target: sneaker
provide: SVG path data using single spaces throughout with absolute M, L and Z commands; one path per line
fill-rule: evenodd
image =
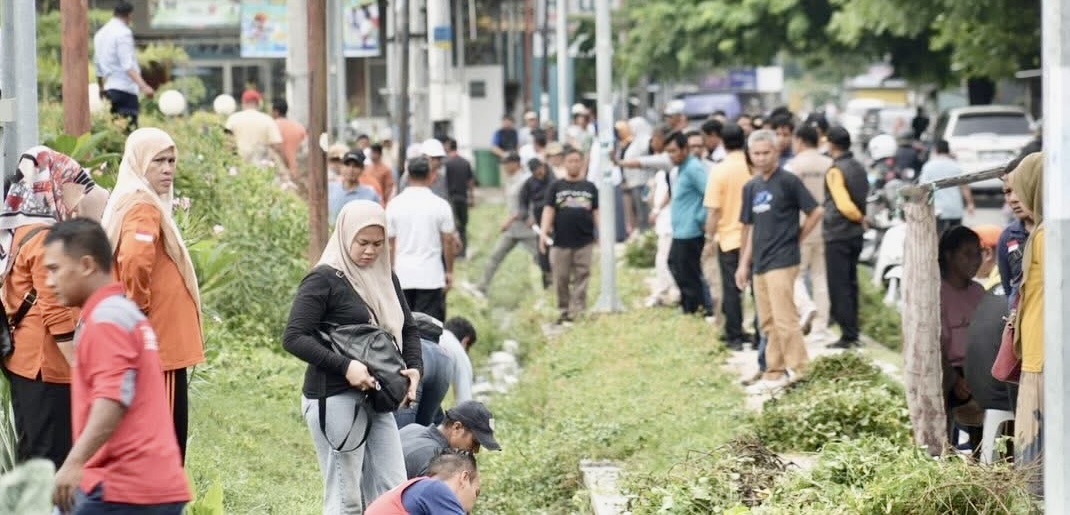
M 746 390 L 747 394 L 756 395 L 769 394 L 786 386 L 789 384 L 789 379 L 787 373 L 783 377 L 774 380 L 766 379 L 761 379 L 747 387 Z
M 801 329 L 804 336 L 809 335 L 811 331 L 813 321 L 817 314 L 816 310 L 810 310 L 801 320 Z
M 556 325 L 566 327 L 571 327 L 573 322 L 571 318 L 567 316 L 560 316 L 555 323 Z
M 856 347 L 861 347 L 861 344 L 857 341 L 852 341 L 842 338 L 834 342 L 827 345 L 826 344 L 826 348 L 833 349 L 843 349 L 847 350 Z
M 744 342 L 741 340 L 735 340 L 733 341 L 729 341 L 725 343 L 726 348 L 733 351 L 744 351 Z
M 750 386 L 762 380 L 764 373 L 761 371 L 757 371 L 752 377 L 741 380 L 741 385 L 746 386 Z

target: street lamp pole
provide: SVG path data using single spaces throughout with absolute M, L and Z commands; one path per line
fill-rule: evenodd
M 0 46 L 3 50 L 2 75 L 0 79 L 0 89 L 3 97 L 0 101 L 0 122 L 3 126 L 3 170 L 14 169 L 21 152 L 39 143 L 36 38 L 36 10 L 34 2 L 14 1 L 2 1 L 0 5 L 2 20 Z
M 1045 512 L 1050 513 L 1067 513 L 1070 508 L 1070 489 L 1065 487 L 1070 478 L 1070 435 L 1063 430 L 1070 421 L 1070 351 L 1064 345 L 1070 335 L 1070 321 L 1065 316 L 1070 306 L 1070 292 L 1065 286 L 1070 278 L 1070 207 L 1064 200 L 1070 191 L 1070 179 L 1063 171 L 1070 163 L 1070 129 L 1063 123 L 1070 118 L 1070 104 L 1064 96 L 1070 81 L 1070 6 L 1063 0 L 1044 0 L 1042 6 L 1042 79 L 1044 115 L 1044 221 L 1046 228 L 1044 279 L 1044 394 L 1043 441 Z
M 593 310 L 600 312 L 617 312 L 623 309 L 617 291 L 615 267 L 616 219 L 615 191 L 612 182 L 612 163 L 610 155 L 614 141 L 613 123 L 614 109 L 612 98 L 612 58 L 613 50 L 611 34 L 610 0 L 596 0 L 596 34 L 595 39 L 597 91 L 598 135 L 598 147 L 599 227 L 599 235 L 601 250 L 601 290 Z

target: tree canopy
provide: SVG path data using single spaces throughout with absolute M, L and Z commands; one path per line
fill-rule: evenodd
M 627 77 L 634 78 L 646 73 L 659 78 L 679 78 L 710 67 L 769 64 L 781 51 L 811 66 L 837 66 L 846 63 L 890 59 L 898 75 L 907 79 L 944 84 L 962 77 L 1004 78 L 1012 75 L 1015 70 L 1039 65 L 1040 37 L 1040 0 L 788 0 L 648 0 L 627 3 L 621 14 L 627 35 L 617 57 Z

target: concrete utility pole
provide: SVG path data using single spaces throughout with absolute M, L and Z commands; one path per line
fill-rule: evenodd
M 90 116 L 88 92 L 88 39 L 89 35 L 88 12 L 88 0 L 67 0 L 60 3 L 61 15 L 62 37 L 61 63 L 63 68 L 62 89 L 65 133 L 78 136 L 90 131 Z
M 569 123 L 569 101 L 567 92 L 569 88 L 568 65 L 569 60 L 568 43 L 568 22 L 567 18 L 568 0 L 556 0 L 556 17 L 555 36 L 556 40 L 557 100 L 558 113 L 557 132 L 559 140 L 564 141 L 564 136 Z
M 533 108 L 533 97 L 532 93 L 534 82 L 533 70 L 534 42 L 535 12 L 536 8 L 535 4 L 535 0 L 525 0 L 524 5 L 523 17 L 524 23 L 524 39 L 523 43 L 524 49 L 523 76 L 523 96 L 524 110 L 526 111 Z
M 1064 171 L 1070 164 L 1070 129 L 1065 124 L 1070 118 L 1070 104 L 1064 95 L 1070 84 L 1070 6 L 1063 0 L 1044 0 L 1042 6 L 1042 54 L 1043 71 L 1042 79 L 1044 115 L 1044 223 L 1046 227 L 1044 319 L 1045 348 L 1044 367 L 1044 474 L 1045 512 L 1053 514 L 1070 512 L 1070 490 L 1066 486 L 1070 478 L 1070 435 L 1064 430 L 1070 419 L 1070 366 L 1070 351 L 1064 346 L 1070 335 L 1070 321 L 1066 316 L 1070 309 L 1070 291 L 1066 288 L 1070 269 L 1070 206 L 1065 201 L 1070 190 L 1070 180 Z
M 287 90 L 286 94 L 289 112 L 287 117 L 296 121 L 307 127 L 309 123 L 309 104 L 308 100 L 309 84 L 307 15 L 308 6 L 306 0 L 287 0 L 288 40 L 288 46 L 286 62 L 287 84 Z M 310 131 L 309 147 L 311 153 L 318 148 L 318 135 L 313 135 Z
M 328 99 L 328 118 L 330 130 L 335 142 L 344 142 L 348 115 L 347 109 L 346 87 L 346 58 L 344 54 L 344 36 L 345 24 L 343 4 L 343 0 L 327 0 L 328 16 L 327 20 L 329 85 L 327 89 Z
M 615 266 L 616 221 L 614 188 L 612 182 L 612 170 L 613 164 L 610 158 L 614 141 L 613 122 L 614 112 L 612 98 L 612 66 L 613 48 L 611 36 L 610 0 L 596 0 L 596 62 L 599 159 L 600 178 L 599 185 L 599 237 L 601 249 L 601 288 L 594 310 L 600 312 L 615 312 L 622 311 L 623 307 L 617 292 Z
M 453 35 L 450 19 L 450 6 L 448 0 L 426 0 L 426 28 L 428 36 L 427 62 L 428 70 L 428 94 L 429 128 L 436 122 L 447 120 L 451 119 L 446 90 L 449 74 Z M 428 133 L 430 137 L 438 136 L 433 130 Z
M 309 37 L 306 42 L 308 55 L 307 60 L 311 72 L 307 94 L 310 106 L 308 132 L 311 141 L 318 142 L 320 136 L 327 131 L 327 75 L 326 30 L 327 0 L 307 0 L 307 28 Z M 309 224 L 310 231 L 309 244 L 309 261 L 313 263 L 317 262 L 327 242 L 327 185 L 326 154 L 314 143 L 311 147 L 308 158 L 309 171 L 307 188 L 308 192 Z
M 21 152 L 37 144 L 39 139 L 37 100 L 36 14 L 34 2 L 18 1 L 1 1 L 0 8 L 2 41 L 0 45 L 3 49 L 2 74 L 0 78 L 0 89 L 4 98 L 0 101 L 0 121 L 3 125 L 3 162 L 4 170 L 14 169 Z
M 549 104 L 549 16 L 549 0 L 539 0 L 540 12 L 540 27 L 541 57 L 542 57 L 540 73 L 540 89 L 541 93 L 540 98 L 539 114 L 540 122 L 544 122 L 551 119 L 551 112 Z
M 409 77 L 407 94 L 410 98 L 411 125 L 410 130 L 415 141 L 421 141 L 428 137 L 430 126 L 429 110 L 428 52 L 433 35 L 424 33 L 422 38 L 413 38 L 413 27 L 421 28 L 426 31 L 427 23 L 426 10 L 427 0 L 410 0 L 408 4 L 410 8 L 409 15 L 409 33 L 410 39 L 408 49 L 409 57 Z M 403 155 L 407 149 L 403 147 L 398 150 Z M 415 46 L 416 52 L 412 51 Z
M 405 165 L 407 149 L 410 143 L 410 100 L 409 93 L 410 71 L 410 11 L 409 0 L 397 0 L 397 15 L 396 32 L 398 36 L 397 51 L 399 55 L 398 65 L 400 73 L 397 90 L 392 92 L 398 100 L 395 114 L 398 130 L 395 140 L 398 146 L 397 154 L 396 172 L 399 178 L 406 170 Z

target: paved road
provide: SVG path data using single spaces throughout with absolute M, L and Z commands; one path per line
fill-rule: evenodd
M 1004 214 L 1002 207 L 988 207 L 992 204 L 987 204 L 982 207 L 978 207 L 973 215 L 967 215 L 963 223 L 968 226 L 992 224 L 1002 226 L 1006 225 L 1008 220 L 1007 215 Z

